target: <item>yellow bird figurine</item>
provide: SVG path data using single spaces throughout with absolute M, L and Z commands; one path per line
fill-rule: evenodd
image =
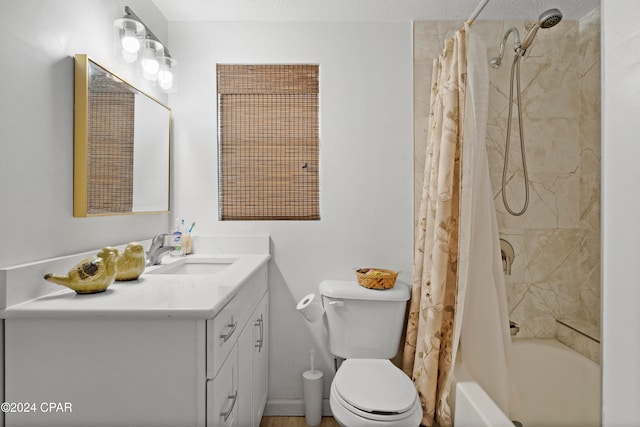
M 83 260 L 71 269 L 66 276 L 47 274 L 44 277 L 45 280 L 67 287 L 75 291 L 79 294 L 88 294 L 102 292 L 106 290 L 108 286 L 112 284 L 116 275 L 116 260 L 118 253 L 117 248 L 105 247 L 100 250 L 96 257 Z
M 143 272 L 145 268 L 145 253 L 142 244 L 135 242 L 131 242 L 125 246 L 124 253 L 117 257 L 117 272 L 115 280 L 118 281 L 128 281 L 137 279 Z

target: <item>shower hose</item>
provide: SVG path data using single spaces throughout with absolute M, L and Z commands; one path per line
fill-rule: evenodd
M 520 74 L 520 60 L 522 57 L 522 53 L 518 52 L 514 56 L 514 60 L 511 68 L 510 89 L 509 94 L 508 115 L 503 169 L 502 178 L 502 197 L 505 208 L 512 216 L 521 216 L 527 209 L 529 202 L 529 182 L 526 161 L 521 103 Z M 513 97 L 514 75 L 517 71 L 516 82 L 517 87 L 516 94 L 516 101 L 518 112 L 519 135 L 524 179 L 525 197 L 525 201 L 522 209 L 516 212 L 509 205 L 506 194 L 506 180 L 510 146 L 511 128 L 513 104 Z

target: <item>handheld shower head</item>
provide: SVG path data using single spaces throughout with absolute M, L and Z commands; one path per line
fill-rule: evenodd
M 558 24 L 562 20 L 563 16 L 560 10 L 556 9 L 549 9 L 541 14 L 539 17 L 539 21 L 541 28 L 550 28 Z
M 529 31 L 522 42 L 520 42 L 519 32 L 516 27 L 512 27 L 507 30 L 504 35 L 500 47 L 498 57 L 492 58 L 489 64 L 494 68 L 499 68 L 501 65 L 508 36 L 513 33 L 515 38 L 514 49 L 516 56 L 521 57 L 523 56 L 528 48 L 532 43 L 539 28 L 551 28 L 560 22 L 562 18 L 562 13 L 557 9 L 549 9 L 541 14 L 533 27 Z
M 539 28 L 550 28 L 558 24 L 562 19 L 562 13 L 557 9 L 549 9 L 541 14 L 535 24 L 527 34 L 521 44 L 521 48 L 524 52 L 531 45 Z

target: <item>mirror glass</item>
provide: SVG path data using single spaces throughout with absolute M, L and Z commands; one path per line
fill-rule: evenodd
M 119 215 L 123 214 L 169 212 L 169 165 L 171 110 L 155 98 L 151 97 L 89 58 L 85 55 L 75 55 L 75 113 L 74 136 L 74 216 Z

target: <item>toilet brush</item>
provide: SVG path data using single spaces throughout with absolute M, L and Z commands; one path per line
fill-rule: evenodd
M 320 425 L 322 420 L 322 403 L 323 381 L 323 372 L 315 369 L 315 349 L 310 349 L 310 370 L 305 371 L 303 374 L 303 389 L 306 424 L 313 427 Z

